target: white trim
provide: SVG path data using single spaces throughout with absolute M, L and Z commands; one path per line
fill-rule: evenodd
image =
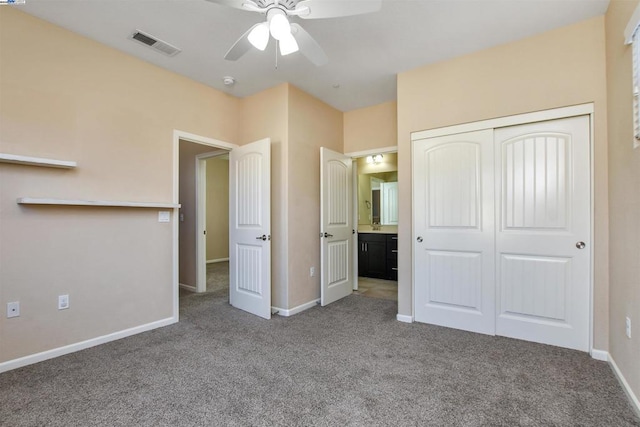
M 211 138 L 199 135 L 189 133 L 178 130 L 174 130 L 173 137 L 174 135 L 174 143 L 178 143 L 180 139 L 181 140 L 203 145 L 208 145 L 215 148 L 225 149 L 229 151 L 240 146 L 224 141 Z
M 179 287 L 186 290 L 190 292 L 196 293 L 198 292 L 196 287 L 191 285 L 187 285 L 182 283 L 179 283 Z
M 590 354 L 593 359 L 608 362 L 609 360 L 609 354 L 608 352 L 603 350 L 591 349 Z
M 226 262 L 230 261 L 229 260 L 228 256 L 227 258 L 221 258 L 209 260 L 206 261 L 206 264 L 215 263 Z
M 360 151 L 354 152 L 344 153 L 344 155 L 352 158 L 365 157 L 369 155 L 377 154 L 394 153 L 398 152 L 398 146 L 387 146 L 389 147 L 384 147 L 376 149 L 371 149 Z
M 238 145 L 174 129 L 172 138 L 173 156 L 173 203 L 179 205 L 179 142 L 181 140 L 228 150 L 239 147 Z M 179 318 L 179 224 L 179 220 L 173 221 L 173 285 L 173 316 L 177 322 Z M 179 213 L 178 208 L 174 208 L 174 218 L 178 218 Z
M 590 169 L 589 173 L 590 177 L 590 219 L 589 240 L 591 243 L 589 250 L 589 260 L 590 264 L 589 268 L 589 317 L 588 321 L 589 325 L 589 348 L 593 349 L 594 343 L 594 330 L 595 296 L 595 283 L 594 279 L 595 261 L 595 252 L 594 250 L 596 241 L 595 228 L 595 129 L 594 110 L 589 113 L 590 138 L 589 142 L 590 146 Z
M 74 161 L 69 161 L 52 159 L 17 155 L 2 153 L 0 153 L 0 163 L 8 163 L 32 166 L 36 166 L 56 168 L 69 169 L 76 168 L 78 164 Z
M 632 15 L 625 28 L 624 33 L 625 40 L 624 44 L 627 45 L 632 43 L 633 36 L 636 30 L 640 24 L 640 3 L 634 11 Z
M 15 369 L 57 357 L 89 348 L 102 344 L 148 331 L 173 324 L 177 322 L 176 317 L 171 317 L 109 334 L 65 346 L 0 363 L 0 373 Z
M 176 203 L 150 202 L 109 201 L 101 200 L 78 200 L 60 199 L 23 197 L 17 199 L 17 203 L 23 205 L 48 205 L 71 206 L 82 206 L 105 207 L 119 207 L 142 208 L 166 208 L 171 209 L 180 207 L 180 205 Z
M 359 266 L 358 268 L 359 260 L 358 236 L 359 218 L 359 210 L 358 199 L 359 195 L 358 182 L 358 165 L 356 160 L 352 164 L 352 207 L 353 211 L 352 220 L 353 229 L 356 233 L 352 233 L 352 266 L 353 264 L 352 273 L 352 288 L 354 291 L 358 291 L 359 281 L 358 279 L 359 275 Z
M 640 418 L 640 401 L 633 391 L 615 362 L 612 356 L 609 354 L 609 363 L 616 377 L 621 385 L 631 404 L 636 413 Z
M 414 319 L 413 320 L 413 316 L 403 315 L 398 313 L 396 317 L 396 320 L 400 322 L 407 323 L 413 323 Z
M 320 303 L 320 299 L 313 300 L 293 308 L 288 310 L 280 308 L 273 306 L 271 308 L 273 313 L 277 314 L 284 317 L 288 317 L 299 313 L 315 306 Z
M 544 121 L 586 115 L 594 114 L 594 103 L 584 104 L 547 110 L 515 115 L 456 125 L 427 130 L 412 132 L 411 137 L 412 142 L 423 139 L 456 134 L 516 125 L 534 123 Z

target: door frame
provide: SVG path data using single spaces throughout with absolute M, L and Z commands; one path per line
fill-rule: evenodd
M 238 145 L 224 141 L 190 133 L 180 130 L 174 129 L 172 139 L 172 180 L 173 184 L 172 197 L 172 202 L 178 206 L 173 209 L 172 234 L 172 254 L 173 264 L 172 268 L 173 274 L 173 318 L 176 322 L 179 321 L 179 219 L 179 151 L 179 142 L 182 140 L 198 144 L 229 151 L 238 147 Z
M 358 290 L 358 246 L 357 244 L 358 238 L 358 174 L 357 161 L 353 161 L 352 166 L 353 180 L 352 184 L 353 214 L 353 224 L 355 232 L 354 236 L 353 253 L 354 260 L 353 279 L 353 290 Z M 390 146 L 374 149 L 344 153 L 344 155 L 350 157 L 354 160 L 358 158 L 365 157 L 371 155 L 377 154 L 398 153 L 398 145 L 394 146 Z M 397 274 L 400 274 L 399 269 Z
M 593 348 L 594 316 L 594 229 L 595 198 L 594 187 L 594 103 L 576 105 L 515 115 L 421 131 L 411 132 L 411 160 L 414 156 L 414 142 L 423 139 L 477 131 L 546 121 L 581 116 L 589 116 L 589 129 L 590 135 L 589 139 L 590 167 L 590 230 L 591 244 L 589 250 L 589 259 L 590 263 L 589 274 L 589 347 L 591 356 L 596 357 L 593 352 L 600 352 Z M 415 254 L 412 250 L 411 258 L 412 266 L 411 282 L 412 301 L 411 308 L 412 312 L 411 321 L 415 318 Z M 412 212 L 411 239 L 415 239 L 416 219 L 414 214 L 414 183 L 412 178 L 411 183 L 411 200 Z
M 196 198 L 195 198 L 196 212 L 196 293 L 201 293 L 206 291 L 206 270 L 207 262 L 206 255 L 207 235 L 202 231 L 206 230 L 207 183 L 206 178 L 206 160 L 218 157 L 229 153 L 230 149 L 219 149 L 214 151 L 198 155 L 196 155 L 196 165 L 195 169 L 196 185 Z

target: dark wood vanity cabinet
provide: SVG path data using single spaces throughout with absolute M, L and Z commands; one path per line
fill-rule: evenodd
M 387 239 L 386 246 L 386 259 L 387 279 L 397 281 L 398 279 L 397 269 L 398 263 L 398 256 L 397 258 L 398 250 L 398 246 L 397 244 L 398 240 L 397 234 L 392 235 L 386 235 Z
M 359 251 L 358 254 L 358 276 L 391 280 L 397 280 L 397 235 L 393 234 L 367 233 L 359 233 L 358 238 Z

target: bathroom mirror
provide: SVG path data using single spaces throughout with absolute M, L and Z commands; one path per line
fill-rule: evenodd
M 365 158 L 358 159 L 358 209 L 359 225 L 398 225 L 398 196 L 397 173 L 397 158 L 395 153 L 385 154 L 381 161 L 375 164 L 366 162 Z

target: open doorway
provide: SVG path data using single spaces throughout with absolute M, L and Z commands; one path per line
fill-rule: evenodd
M 206 291 L 206 215 L 196 202 L 206 198 L 197 196 L 202 190 L 204 184 L 199 178 L 202 174 L 199 156 L 203 157 L 229 154 L 229 228 L 229 302 L 232 306 L 267 319 L 271 319 L 271 222 L 270 218 L 271 204 L 271 139 L 267 138 L 239 146 L 225 142 L 180 131 L 174 129 L 173 142 L 173 200 L 182 206 L 177 210 L 178 221 L 173 221 L 174 297 L 174 317 L 179 318 L 179 293 L 200 290 Z
M 199 193 L 197 202 L 199 217 L 203 219 L 204 224 L 200 224 L 199 229 L 204 229 L 203 242 L 204 249 L 197 252 L 204 254 L 205 274 L 204 287 L 200 286 L 196 291 L 201 292 L 228 292 L 229 286 L 229 154 L 216 152 L 197 156 L 200 176 L 198 182 Z
M 354 158 L 356 181 L 357 230 L 358 234 L 357 253 L 358 276 L 355 292 L 364 296 L 397 301 L 398 229 L 398 190 L 397 182 L 398 170 L 396 153 L 383 153 Z
M 229 194 L 229 185 L 228 148 L 191 140 L 179 139 L 178 159 L 179 176 L 178 195 L 181 206 L 179 213 L 179 276 L 180 296 L 195 292 L 200 293 L 223 289 L 229 290 L 229 208 L 228 204 Z

